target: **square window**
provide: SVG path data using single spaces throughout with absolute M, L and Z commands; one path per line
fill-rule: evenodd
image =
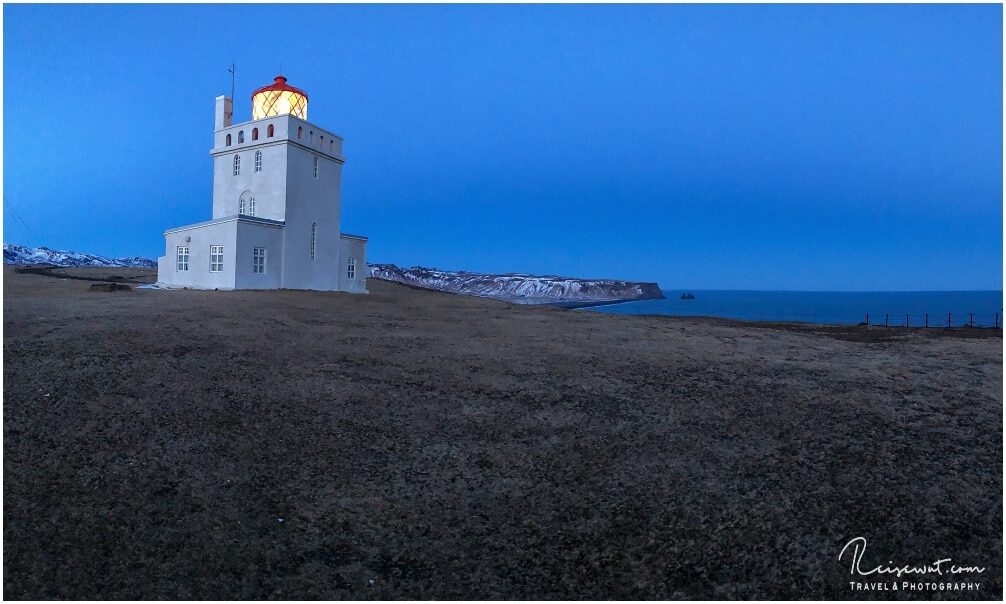
M 178 271 L 188 271 L 189 269 L 188 265 L 189 261 L 189 250 L 188 246 L 177 246 L 176 269 Z
M 223 246 L 210 246 L 210 272 L 222 272 L 223 268 Z
M 253 248 L 253 274 L 265 274 L 265 270 L 266 248 L 260 247 Z

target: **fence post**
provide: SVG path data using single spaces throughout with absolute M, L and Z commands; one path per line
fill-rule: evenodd
M 999 316 L 998 313 L 995 313 L 995 326 L 998 330 L 999 325 L 998 324 L 998 320 Z
M 925 316 L 925 327 L 928 327 L 928 313 L 926 313 Z
M 909 327 L 909 314 L 906 313 L 906 327 Z
M 952 327 L 951 318 L 951 314 L 952 313 L 948 312 L 948 328 Z
M 869 313 L 866 313 L 866 317 L 865 321 L 866 325 L 869 325 Z
M 970 317 L 969 324 L 972 329 L 974 327 L 973 322 L 973 313 L 970 313 Z
M 889 314 L 885 314 L 885 327 L 888 327 L 889 318 Z

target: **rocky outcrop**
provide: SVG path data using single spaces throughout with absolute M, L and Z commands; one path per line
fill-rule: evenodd
M 368 266 L 370 277 L 441 291 L 484 297 L 526 304 L 555 304 L 565 306 L 583 306 L 635 300 L 661 299 L 665 297 L 656 283 L 598 279 L 584 279 L 554 276 L 539 276 L 524 274 L 486 274 L 461 271 L 447 271 L 423 267 L 401 268 L 391 264 L 372 264 Z

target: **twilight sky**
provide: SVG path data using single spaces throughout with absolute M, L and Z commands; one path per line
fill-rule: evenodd
M 4 242 L 121 256 L 163 256 L 163 230 L 211 218 L 213 108 L 216 95 L 230 93 L 229 64 L 236 61 L 235 123 L 250 120 L 250 94 L 280 72 L 310 95 L 309 119 L 345 138 L 341 230 L 369 236 L 368 261 L 452 269 L 644 280 L 679 289 L 906 290 L 1003 288 L 1002 5 L 493 5 L 210 5 L 7 5 L 3 7 Z

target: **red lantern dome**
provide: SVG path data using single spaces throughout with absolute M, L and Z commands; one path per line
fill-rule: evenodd
M 303 120 L 307 120 L 307 109 L 308 95 L 300 89 L 287 85 L 285 76 L 277 75 L 273 84 L 257 89 L 252 95 L 252 120 L 273 116 L 290 114 Z

